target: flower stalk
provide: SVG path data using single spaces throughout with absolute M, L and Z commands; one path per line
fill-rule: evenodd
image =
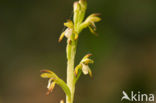
M 76 51 L 76 45 L 77 47 L 76 42 L 71 42 L 73 43 L 68 42 L 67 47 L 67 84 L 71 92 L 71 99 L 70 101 L 68 96 L 66 96 L 66 103 L 73 103 L 74 97 L 75 88 L 74 77 L 75 79 L 74 72 L 74 63 Z
M 66 83 L 61 79 L 53 72 L 49 70 L 43 70 L 41 76 L 43 78 L 49 78 L 48 86 L 48 90 L 47 94 L 51 93 L 55 86 L 55 84 L 59 85 L 62 88 L 66 95 L 66 103 L 73 103 L 74 101 L 75 85 L 79 78 L 82 73 L 85 75 L 89 74 L 92 78 L 92 72 L 90 68 L 89 69 L 89 64 L 93 64 L 94 61 L 89 58 L 91 55 L 92 54 L 88 54 L 83 57 L 79 64 L 75 67 L 75 57 L 77 48 L 78 38 L 82 30 L 88 27 L 90 29 L 91 33 L 96 34 L 96 28 L 95 23 L 100 21 L 101 19 L 97 16 L 100 16 L 94 13 L 89 16 L 84 20 L 85 15 L 87 7 L 87 1 L 85 0 L 81 0 L 74 2 L 73 9 L 73 21 L 71 20 L 66 20 L 68 21 L 64 23 L 65 28 L 66 27 L 65 31 L 61 34 L 59 40 L 58 40 L 60 43 L 65 36 L 67 39 L 66 53 L 67 57 L 67 83 Z M 62 101 L 61 99 L 60 103 L 64 103 L 63 99 Z

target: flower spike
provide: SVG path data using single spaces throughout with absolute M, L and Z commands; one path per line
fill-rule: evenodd
M 89 64 L 93 64 L 95 62 L 89 57 L 93 55 L 92 54 L 88 54 L 84 56 L 78 65 L 76 66 L 74 71 L 73 71 L 75 64 L 75 59 L 78 41 L 79 36 L 82 30 L 86 28 L 89 28 L 90 32 L 97 35 L 96 32 L 96 27 L 95 23 L 101 21 L 101 19 L 97 13 L 94 13 L 90 15 L 85 19 L 85 17 L 87 6 L 87 0 L 79 0 L 73 3 L 73 20 L 68 20 L 64 23 L 65 29 L 61 34 L 58 40 L 58 42 L 61 42 L 65 36 L 66 40 L 67 39 L 66 53 L 67 59 L 67 83 L 66 83 L 61 79 L 53 72 L 49 70 L 42 70 L 40 76 L 43 78 L 50 79 L 48 80 L 48 84 L 47 86 L 48 90 L 46 94 L 48 95 L 52 92 L 55 87 L 55 85 L 59 85 L 65 93 L 66 95 L 66 103 L 73 103 L 74 101 L 75 84 L 83 72 L 84 75 L 90 75 L 88 76 L 92 77 L 92 72 L 89 66 Z M 61 99 L 60 103 L 64 103 L 63 99 L 62 101 Z

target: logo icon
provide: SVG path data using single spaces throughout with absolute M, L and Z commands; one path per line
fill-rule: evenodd
M 125 91 L 121 92 L 123 93 L 123 98 L 122 96 L 121 101 L 124 99 L 126 99 L 130 101 L 131 101 L 126 92 Z
M 151 102 L 149 101 L 154 101 L 154 94 L 143 94 L 138 91 L 139 92 L 135 93 L 132 91 L 131 90 L 131 94 L 129 97 L 128 94 L 124 91 L 122 91 L 123 97 L 122 95 L 121 101 L 125 100 L 132 101 L 146 101 Z

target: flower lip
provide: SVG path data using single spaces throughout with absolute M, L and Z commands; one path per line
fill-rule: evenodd
M 47 88 L 48 88 L 48 90 L 46 94 L 47 95 L 49 95 L 53 90 L 55 86 L 56 82 L 55 82 L 51 80 L 49 80 Z
M 65 31 L 65 36 L 69 39 L 71 36 L 73 32 L 73 30 L 69 28 L 68 27 Z
M 84 75 L 87 75 L 88 73 L 89 66 L 84 64 L 82 64 L 82 71 Z

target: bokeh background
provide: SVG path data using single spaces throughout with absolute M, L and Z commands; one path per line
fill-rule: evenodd
M 156 16 L 156 0 L 88 0 L 88 6 L 87 15 L 97 12 L 101 14 L 102 22 L 97 23 L 97 29 L 99 36 L 97 37 L 91 34 L 87 29 L 82 32 L 79 39 L 78 50 L 76 58 L 76 63 L 77 65 L 83 56 L 88 53 L 92 53 L 95 64 L 91 66 L 94 78 L 90 80 L 89 76 L 81 76 L 81 77 L 76 86 L 75 103 L 121 103 L 122 91 L 125 90 L 129 95 L 131 90 L 132 91 L 144 93 L 152 93 L 156 94 Z M 14 0 L 0 0 L 0 103 L 59 103 L 60 100 L 65 98 L 63 91 L 57 85 L 50 97 L 45 95 L 47 88 L 47 80 L 40 78 L 40 70 L 45 69 L 51 69 L 65 81 L 66 76 L 66 60 L 65 49 L 66 43 L 65 38 L 62 43 L 58 43 L 58 38 L 63 29 L 63 23 L 67 19 L 71 19 L 72 13 L 72 8 L 73 0 Z M 122 102 L 128 102 L 127 100 Z

